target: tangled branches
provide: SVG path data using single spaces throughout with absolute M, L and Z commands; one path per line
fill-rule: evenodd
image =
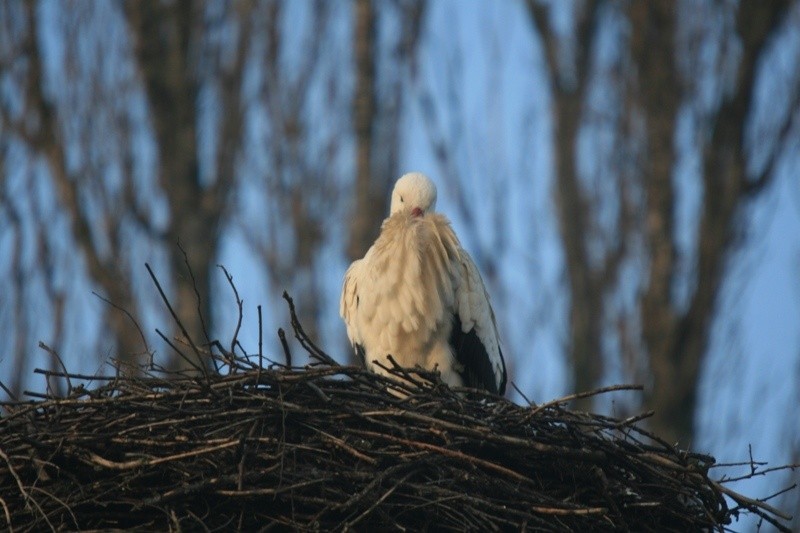
M 247 356 L 208 353 L 220 371 L 171 373 L 162 370 L 135 377 L 113 376 L 103 377 L 53 373 L 74 383 L 89 379 L 105 383 L 94 388 L 74 386 L 66 397 L 7 403 L 0 425 L 0 523 L 14 531 L 134 528 L 150 530 L 257 530 L 261 529 L 338 530 L 383 528 L 420 530 L 645 531 L 723 530 L 740 509 L 757 514 L 780 528 L 783 514 L 765 504 L 733 493 L 707 476 L 714 458 L 675 449 L 636 426 L 639 417 L 623 420 L 567 410 L 561 400 L 538 406 L 520 406 L 485 392 L 449 389 L 428 373 L 394 368 L 392 379 L 354 367 L 337 365 L 304 334 L 292 309 L 294 333 L 314 363 L 301 369 L 275 364 L 265 369 Z M 724 492 L 736 503 L 729 507 Z

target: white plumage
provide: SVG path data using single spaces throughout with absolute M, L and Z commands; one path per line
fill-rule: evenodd
M 392 367 L 385 356 L 390 355 L 403 367 L 420 366 L 429 370 L 438 369 L 444 381 L 452 386 L 469 386 L 505 394 L 506 372 L 494 315 L 485 287 L 475 264 L 460 244 L 446 217 L 434 212 L 437 188 L 421 173 L 409 173 L 399 179 L 392 194 L 390 216 L 382 223 L 380 236 L 362 259 L 354 261 L 345 275 L 340 304 L 340 313 L 347 327 L 348 336 L 355 350 L 370 370 L 385 373 L 374 361 L 381 360 L 384 366 Z

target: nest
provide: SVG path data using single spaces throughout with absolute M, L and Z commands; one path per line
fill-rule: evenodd
M 450 389 L 429 373 L 394 368 L 392 378 L 337 364 L 306 337 L 292 312 L 295 334 L 314 362 L 301 369 L 278 363 L 263 369 L 259 357 L 235 356 L 221 348 L 208 354 L 218 367 L 213 371 L 174 372 L 152 369 L 145 375 L 82 376 L 68 373 L 41 372 L 70 381 L 69 393 L 61 397 L 46 396 L 34 402 L 7 402 L 0 423 L 0 526 L 14 531 L 118 529 L 167 530 L 371 530 L 379 527 L 402 530 L 657 531 L 723 530 L 740 511 L 754 513 L 782 529 L 785 516 L 766 504 L 735 493 L 708 477 L 714 458 L 673 448 L 637 425 L 641 417 L 623 420 L 566 409 L 568 398 L 536 406 L 522 406 L 482 391 Z M 287 360 L 292 356 L 284 341 Z

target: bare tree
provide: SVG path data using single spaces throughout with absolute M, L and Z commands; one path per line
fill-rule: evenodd
M 6 6 L 4 23 L 9 27 L 16 25 L 18 31 L 9 33 L 17 37 L 17 41 L 9 41 L 3 55 L 3 70 L 17 85 L 18 109 L 12 99 L 5 99 L 0 116 L 4 130 L 27 149 L 46 164 L 54 192 L 63 209 L 72 238 L 83 257 L 90 276 L 110 300 L 136 314 L 136 306 L 128 286 L 118 282 L 126 277 L 123 265 L 117 261 L 121 247 L 119 225 L 121 218 L 91 211 L 83 200 L 84 190 L 88 188 L 102 195 L 103 187 L 98 181 L 97 168 L 91 168 L 94 162 L 88 155 L 75 164 L 70 164 L 63 113 L 53 89 L 47 92 L 40 37 L 41 32 L 36 3 L 29 1 Z M 107 319 L 117 341 L 120 357 L 125 358 L 142 351 L 142 346 L 123 314 L 109 313 Z M 50 269 L 56 269 L 57 258 L 50 255 L 51 248 L 43 243 L 39 260 Z M 87 116 L 76 118 L 84 128 L 81 132 L 87 139 L 91 137 Z M 48 231 L 48 220 L 39 220 L 37 226 L 40 236 Z M 64 66 L 66 73 L 74 75 L 76 67 L 73 63 Z M 54 300 L 54 312 L 59 318 L 63 308 Z M 75 51 L 74 45 L 64 53 L 70 61 L 78 61 L 69 54 Z M 16 297 L 25 299 L 25 292 L 20 285 Z M 106 198 L 111 205 L 103 205 L 113 209 L 115 199 Z M 76 13 L 74 21 L 78 24 L 82 21 Z M 15 210 L 8 201 L 10 213 Z M 39 243 L 48 242 L 45 236 Z M 99 218 L 103 224 L 95 223 Z
M 11 296 L 3 305 L 4 324 L 13 329 L 16 388 L 20 385 L 37 332 L 28 318 L 32 308 L 46 309 L 53 315 L 53 338 L 62 338 L 63 318 L 70 316 L 76 285 L 53 283 L 47 272 L 72 271 L 109 304 L 102 312 L 104 339 L 115 346 L 109 354 L 125 362 L 140 362 L 147 343 L 130 319 L 151 323 L 157 302 L 145 295 L 153 291 L 142 271 L 144 260 L 160 262 L 157 274 L 190 336 L 201 341 L 215 333 L 213 269 L 218 260 L 223 235 L 238 231 L 263 262 L 270 287 L 292 291 L 306 329 L 314 334 L 327 301 L 320 297 L 329 259 L 339 255 L 342 240 L 363 251 L 384 215 L 389 184 L 396 177 L 403 96 L 412 67 L 425 4 L 420 0 L 352 4 L 372 28 L 353 27 L 353 40 L 341 40 L 351 8 L 322 1 L 295 3 L 277 1 L 221 3 L 200 1 L 45 4 L 30 0 L 11 0 L 0 7 L 4 37 L 0 42 L 0 73 L 7 89 L 0 96 L 0 123 L 4 163 L 13 162 L 25 193 L 22 200 L 13 193 L 18 184 L 2 182 L 3 216 L 10 229 L 9 245 L 13 251 L 31 235 L 38 237 L 37 258 L 29 259 L 22 252 L 10 254 L 8 286 Z M 359 161 L 353 205 L 348 206 L 348 143 L 354 130 Z M 353 68 L 358 71 L 357 94 L 371 93 L 373 101 L 354 118 L 348 77 Z M 38 199 L 37 186 L 56 204 L 51 212 L 29 212 L 25 203 Z M 345 208 L 363 220 L 358 231 L 329 222 L 346 218 Z M 174 356 L 169 365 L 199 365 L 188 349 L 189 361 Z M 44 273 L 40 292 L 28 288 L 39 273 Z M 70 254 L 54 244 L 60 239 L 79 252 Z M 47 219 L 61 216 L 67 225 Z
M 693 84 L 704 74 L 691 71 L 692 80 L 682 77 L 677 58 L 702 52 L 698 47 L 680 47 L 676 36 L 680 25 L 692 24 L 691 16 L 680 17 L 679 3 L 670 1 L 634 2 L 623 6 L 609 2 L 587 1 L 573 13 L 574 30 L 561 35 L 545 23 L 550 13 L 545 5 L 529 0 L 530 17 L 545 42 L 550 69 L 553 73 L 555 114 L 557 125 L 557 182 L 555 192 L 567 261 L 572 302 L 570 320 L 573 379 L 575 389 L 588 389 L 598 384 L 603 375 L 604 311 L 620 289 L 619 280 L 628 254 L 640 254 L 641 284 L 636 312 L 621 324 L 622 345 L 647 355 L 644 364 L 653 377 L 646 396 L 647 407 L 655 410 L 652 428 L 665 439 L 686 445 L 692 443 L 699 377 L 707 347 L 709 332 L 727 260 L 736 247 L 742 224 L 742 208 L 771 180 L 772 163 L 765 164 L 755 175 L 748 175 L 744 131 L 753 106 L 753 89 L 758 77 L 757 65 L 766 43 L 786 14 L 789 2 L 743 2 L 737 6 L 716 6 L 722 18 L 736 21 L 720 30 L 721 39 L 738 40 L 742 52 L 734 69 L 735 75 L 714 106 L 701 116 L 695 133 L 702 155 L 702 207 L 697 235 L 695 276 L 685 306 L 678 303 L 675 296 L 679 262 L 675 241 L 676 124 L 682 108 L 701 109 Z M 619 238 L 603 245 L 602 262 L 592 261 L 592 249 L 597 246 L 597 221 L 608 205 L 593 196 L 577 167 L 579 130 L 592 119 L 589 89 L 602 73 L 618 101 L 628 102 L 614 127 L 621 131 L 615 143 L 620 154 L 632 154 L 636 164 L 627 178 L 626 172 L 604 173 L 597 178 L 618 183 L 612 200 L 622 206 L 616 213 Z M 631 32 L 620 32 L 619 69 L 604 73 L 591 70 L 603 19 L 611 13 L 626 18 Z M 724 84 L 726 74 L 718 64 L 718 70 L 705 73 Z M 632 356 L 631 375 L 643 377 L 636 369 L 642 358 Z M 787 133 L 790 116 L 781 117 L 783 136 Z M 730 64 L 734 50 L 723 49 L 721 55 Z
M 250 32 L 249 1 L 215 11 L 205 2 L 141 3 L 122 3 L 45 6 L 28 1 L 7 3 L 3 9 L 3 26 L 9 30 L 2 54 L 2 72 L 10 88 L 1 100 L 0 124 L 14 150 L 30 166 L 41 160 L 47 170 L 41 195 L 51 194 L 67 222 L 66 234 L 79 253 L 86 276 L 109 304 L 102 317 L 116 346 L 113 354 L 123 362 L 141 362 L 146 343 L 130 318 L 143 322 L 146 310 L 133 282 L 145 259 L 134 255 L 138 246 L 160 249 L 168 259 L 158 277 L 170 292 L 178 314 L 193 339 L 203 340 L 212 329 L 210 273 L 218 251 L 219 226 L 227 211 L 241 143 L 242 112 L 240 93 Z M 47 305 L 18 286 L 15 296 L 20 305 L 50 309 L 57 332 L 71 311 L 64 303 L 66 287 L 51 284 L 73 259 L 53 245 L 61 228 L 48 219 L 49 213 L 25 212 L 23 217 L 41 233 L 39 264 L 45 271 Z M 215 127 L 218 140 L 210 157 L 198 147 L 201 119 L 198 99 L 203 91 L 211 93 L 212 106 L 219 110 Z M 236 25 L 235 37 L 219 43 L 210 38 L 215 25 Z M 146 143 L 156 148 L 156 168 L 144 168 Z M 14 219 L 16 198 L 7 197 L 8 212 Z M 46 17 L 48 10 L 61 9 L 55 23 Z M 120 39 L 108 38 L 103 30 L 120 32 Z M 60 56 L 53 56 L 51 43 L 64 50 Z M 35 333 L 18 328 L 19 339 Z M 35 172 L 29 173 L 30 184 L 41 179 Z M 169 365 L 188 364 L 176 357 Z M 204 329 L 199 313 L 209 321 Z M 27 367 L 18 365 L 19 377 Z

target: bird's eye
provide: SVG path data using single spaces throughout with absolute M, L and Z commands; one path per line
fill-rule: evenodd
M 403 203 L 404 201 L 402 196 L 400 196 L 400 202 Z

